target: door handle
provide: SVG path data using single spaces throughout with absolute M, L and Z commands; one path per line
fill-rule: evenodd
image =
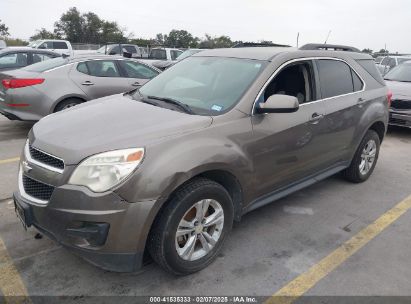
M 136 82 L 133 83 L 132 86 L 141 86 L 141 84 L 140 83 L 136 81 Z
M 82 83 L 82 85 L 89 86 L 94 85 L 94 83 L 90 81 L 86 81 Z
M 314 124 L 318 124 L 319 122 L 324 116 L 323 114 L 313 113 L 309 121 L 310 123 Z

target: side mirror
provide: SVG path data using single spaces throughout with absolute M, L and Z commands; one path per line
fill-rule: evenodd
M 256 109 L 257 113 L 289 113 L 296 112 L 299 108 L 299 103 L 297 98 L 293 96 L 276 94 L 270 96 L 265 103 L 260 103 Z

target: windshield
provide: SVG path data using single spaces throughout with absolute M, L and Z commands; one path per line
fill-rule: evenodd
M 410 82 L 411 82 L 411 64 L 407 63 L 406 63 L 399 65 L 391 70 L 385 75 L 384 79 L 393 81 Z
M 31 42 L 27 45 L 30 47 L 34 48 L 40 44 L 41 42 L 41 40 L 36 40 Z
M 175 59 L 180 60 L 181 60 L 188 57 L 192 56 L 192 55 L 202 51 L 203 50 L 187 50 L 182 53 Z
M 262 61 L 245 59 L 214 57 L 189 57 L 159 75 L 146 84 L 140 89 L 140 93 L 145 97 L 150 96 L 154 96 L 173 99 L 188 105 L 194 114 L 217 115 L 227 111 L 234 107 L 244 93 L 260 73 L 266 67 L 266 62 Z M 138 99 L 140 94 L 137 91 L 134 96 Z
M 24 70 L 34 72 L 42 72 L 61 66 L 65 64 L 69 63 L 69 61 L 68 57 L 59 57 L 33 64 L 23 68 L 21 69 Z

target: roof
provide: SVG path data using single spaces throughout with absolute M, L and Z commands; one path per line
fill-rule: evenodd
M 37 49 L 29 47 L 24 47 L 26 46 L 20 47 L 7 47 L 3 49 L 0 50 L 0 54 L 12 52 L 28 52 L 43 53 L 52 54 L 56 55 L 61 56 L 59 53 L 46 49 Z
M 257 60 L 270 61 L 276 56 L 282 53 L 286 53 L 297 52 L 303 56 L 310 57 L 314 57 L 318 56 L 325 57 L 332 57 L 336 56 L 344 58 L 344 57 L 349 56 L 355 59 L 373 59 L 370 55 L 364 53 L 352 52 L 341 51 L 319 50 L 302 50 L 292 47 L 247 47 L 245 48 L 231 48 L 217 49 L 205 50 L 200 53 L 197 53 L 191 56 L 196 57 L 203 57 L 207 56 L 212 57 L 226 57 L 244 59 L 250 59 Z

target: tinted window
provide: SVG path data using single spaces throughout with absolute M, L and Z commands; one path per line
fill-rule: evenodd
M 357 60 L 357 64 L 358 62 L 361 66 L 363 68 L 377 81 L 381 84 L 385 85 L 384 84 L 384 81 L 373 60 L 371 59 L 367 59 L 365 60 Z
M 109 52 L 110 55 L 113 55 L 120 54 L 120 48 L 117 44 L 117 46 L 113 47 Z
M 22 69 L 25 70 L 35 72 L 43 72 L 69 63 L 69 59 L 67 58 L 62 57 L 59 57 L 33 64 L 28 66 Z
M 11 53 L 0 57 L 0 68 L 17 68 L 27 66 L 27 53 Z
M 150 54 L 150 58 L 156 59 L 163 60 L 167 59 L 166 52 L 166 50 L 162 49 L 153 49 Z
M 66 43 L 64 42 L 53 42 L 53 48 L 56 49 L 68 49 L 68 47 Z
M 351 74 L 351 68 L 345 63 L 341 61 L 331 60 L 318 60 L 317 62 L 319 73 L 322 98 L 327 98 L 341 95 L 353 92 L 353 82 Z
M 122 48 L 126 50 L 126 52 L 134 54 L 134 53 L 138 53 L 137 52 L 134 46 L 122 46 L 124 47 Z
M 87 74 L 89 74 L 88 68 L 85 62 L 82 62 L 77 65 L 77 70 L 82 73 Z
M 145 79 L 149 79 L 153 78 L 158 75 L 158 72 L 153 70 L 142 64 L 131 61 L 127 61 L 123 60 L 125 61 L 119 61 L 120 64 L 124 70 L 127 76 L 127 77 L 134 78 Z
M 54 58 L 52 55 L 40 53 L 33 53 L 33 63 L 37 63 L 40 62 Z
M 383 58 L 383 60 L 381 61 L 381 65 L 388 65 L 388 62 L 390 58 L 388 57 L 387 57 Z
M 87 64 L 88 70 L 90 75 L 98 77 L 118 77 L 120 76 L 116 65 L 114 61 L 99 60 L 95 60 L 93 61 L 88 61 Z
M 361 80 L 357 74 L 352 70 L 351 69 L 352 77 L 353 81 L 354 91 L 358 91 L 362 90 L 363 86 L 363 84 Z
M 172 60 L 176 60 L 177 57 L 182 54 L 182 51 L 172 50 L 170 51 L 171 59 Z

